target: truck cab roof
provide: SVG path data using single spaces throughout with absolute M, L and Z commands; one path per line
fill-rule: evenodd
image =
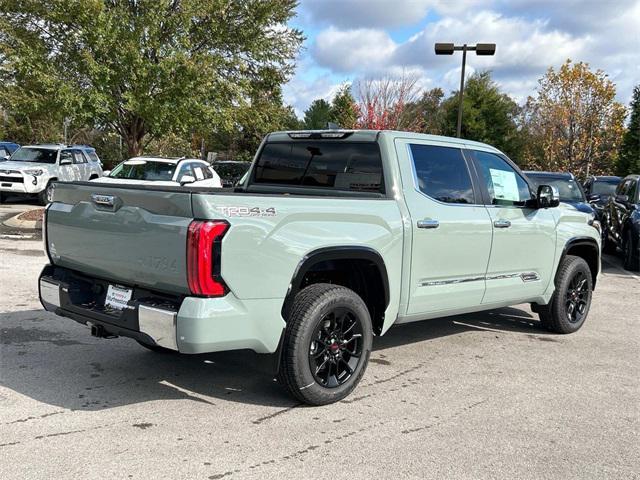
M 449 143 L 458 144 L 462 147 L 479 147 L 496 152 L 500 151 L 492 146 L 484 143 L 466 139 L 404 131 L 388 130 L 357 130 L 335 129 L 333 130 L 308 130 L 280 131 L 267 134 L 266 142 L 278 142 L 296 140 L 346 140 L 360 142 L 375 142 L 382 136 L 387 136 L 393 138 L 413 139 L 438 143 Z

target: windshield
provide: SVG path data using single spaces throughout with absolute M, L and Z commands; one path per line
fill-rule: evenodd
M 610 196 L 614 194 L 618 184 L 619 184 L 619 181 L 610 181 L 612 182 L 604 181 L 595 181 L 591 188 L 591 193 L 599 195 L 606 195 Z
M 528 178 L 535 184 L 536 188 L 540 185 L 549 185 L 554 187 L 558 190 L 561 203 L 562 202 L 584 202 L 585 198 L 583 193 L 577 182 L 573 179 L 569 178 L 564 178 L 541 176 L 536 176 L 529 174 Z
M 108 176 L 113 178 L 137 180 L 158 181 L 171 181 L 175 171 L 176 163 L 146 161 L 141 164 L 137 163 L 133 164 L 122 163 L 116 167 Z
M 50 149 L 27 147 L 22 147 L 14 152 L 11 157 L 11 161 L 39 163 L 56 164 L 57 156 L 58 151 Z

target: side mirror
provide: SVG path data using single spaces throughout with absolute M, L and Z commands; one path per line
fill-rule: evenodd
M 597 194 L 590 194 L 587 198 L 588 201 L 591 202 L 597 202 L 601 200 L 601 196 Z
M 537 193 L 537 198 L 538 208 L 553 208 L 559 206 L 559 195 L 558 191 L 555 187 L 547 185 L 539 185 Z
M 110 170 L 104 170 L 103 172 L 103 176 L 109 176 L 111 172 Z
M 6 161 L 8 161 L 10 159 L 10 155 L 5 155 L 7 156 L 3 156 L 3 160 Z
M 183 175 L 180 179 L 179 183 L 180 183 L 181 186 L 186 184 L 193 183 L 197 180 L 192 176 L 190 175 Z
M 61 159 L 59 165 L 62 166 L 66 165 L 70 165 L 72 164 L 72 160 L 68 159 Z
M 617 203 L 626 204 L 629 202 L 629 197 L 626 195 L 616 195 L 615 198 L 615 200 Z

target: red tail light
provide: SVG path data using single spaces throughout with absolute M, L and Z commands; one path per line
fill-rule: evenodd
M 187 276 L 189 288 L 192 294 L 210 297 L 218 297 L 226 295 L 228 289 L 221 276 L 221 245 L 222 239 L 230 224 L 224 221 L 204 221 L 194 220 L 189 224 L 187 242 Z

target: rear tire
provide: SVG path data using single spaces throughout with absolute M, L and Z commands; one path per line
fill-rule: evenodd
M 5 200 L 5 194 L 2 192 L 0 192 L 0 204 L 3 204 Z
M 632 232 L 631 228 L 628 228 L 625 236 L 624 245 L 623 243 L 624 267 L 625 269 L 631 271 L 636 271 L 640 270 L 640 253 L 636 251 L 638 250 L 638 245 L 634 245 Z
M 583 258 L 570 255 L 566 255 L 562 260 L 558 268 L 555 281 L 555 291 L 549 305 L 538 305 L 537 310 L 543 327 L 552 332 L 562 334 L 574 333 L 580 329 L 587 318 L 591 302 L 593 285 L 591 272 L 587 263 Z
M 297 294 L 287 323 L 278 380 L 297 400 L 312 405 L 325 405 L 339 401 L 349 395 L 357 385 L 364 374 L 370 355 L 373 337 L 370 314 L 363 300 L 354 291 L 341 286 L 330 284 L 315 284 L 307 287 Z

